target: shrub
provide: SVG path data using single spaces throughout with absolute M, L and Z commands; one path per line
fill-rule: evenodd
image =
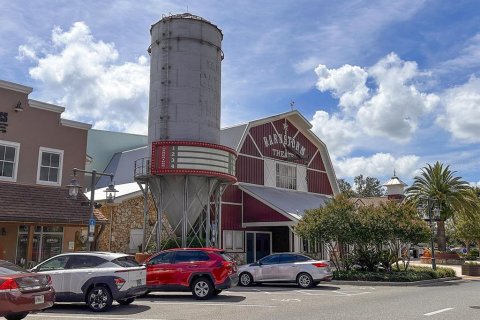
M 365 272 L 352 270 L 346 271 L 341 270 L 339 271 L 334 271 L 334 280 L 365 281 L 395 282 L 410 282 L 442 278 L 451 277 L 455 277 L 455 270 L 448 268 L 438 268 L 435 270 L 429 267 L 422 267 L 412 266 L 406 271 L 395 271 L 387 273 L 385 272 Z

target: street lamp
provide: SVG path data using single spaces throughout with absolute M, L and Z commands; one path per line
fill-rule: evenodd
M 113 181 L 114 174 L 99 173 L 95 170 L 90 171 L 73 168 L 73 177 L 68 186 L 69 191 L 69 195 L 72 199 L 76 199 L 78 195 L 79 191 L 81 187 L 76 178 L 76 173 L 79 172 L 91 174 L 91 194 L 89 203 L 90 209 L 89 230 L 87 251 L 92 251 L 92 246 L 94 239 L 95 224 L 94 211 L 94 198 L 96 177 L 97 175 L 110 177 L 110 182 L 106 190 L 106 199 L 108 203 L 113 203 L 117 191 L 114 186 Z
M 420 214 L 424 220 L 429 222 L 432 234 L 431 235 L 431 251 L 432 255 L 431 260 L 433 269 L 436 270 L 435 251 L 434 245 L 435 245 L 434 241 L 435 237 L 434 221 L 439 221 L 440 217 L 440 208 L 435 204 L 436 200 L 429 196 L 424 198 L 420 198 L 421 201 L 427 201 L 423 205 L 418 207 L 417 209 Z

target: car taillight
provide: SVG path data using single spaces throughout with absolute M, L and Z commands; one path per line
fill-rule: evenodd
M 1 280 L 0 278 L 0 292 L 6 292 L 19 291 L 19 287 L 17 283 L 14 279 L 9 279 Z
M 316 267 L 320 268 L 329 267 L 329 264 L 325 262 L 319 262 L 311 264 L 314 265 Z
M 115 279 L 115 283 L 118 289 L 119 289 L 125 284 L 126 280 L 122 278 L 118 278 L 120 277 L 116 278 Z

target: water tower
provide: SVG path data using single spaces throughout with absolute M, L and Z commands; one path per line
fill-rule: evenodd
M 236 182 L 235 172 L 236 151 L 220 144 L 221 90 L 221 63 L 224 54 L 221 49 L 222 33 L 218 27 L 201 17 L 186 13 L 164 17 L 150 28 L 151 44 L 148 49 L 151 58 L 148 138 L 151 158 L 137 160 L 135 164 L 135 179 L 144 186 L 144 196 L 148 197 L 148 189 L 153 197 L 157 210 L 157 249 L 162 249 L 162 215 L 166 217 L 170 225 L 170 233 L 180 247 L 218 245 L 220 205 L 220 198 L 227 185 Z

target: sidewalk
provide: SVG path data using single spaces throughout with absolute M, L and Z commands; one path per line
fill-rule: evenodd
M 450 268 L 454 270 L 455 272 L 457 277 L 477 279 L 480 279 L 479 277 L 473 277 L 462 275 L 461 266 L 462 265 L 442 265 L 438 264 L 435 266 L 445 268 Z M 421 266 L 427 267 L 430 266 L 431 268 L 431 264 L 425 264 L 421 263 L 419 259 L 415 259 L 414 261 L 413 258 L 410 262 L 410 265 Z

